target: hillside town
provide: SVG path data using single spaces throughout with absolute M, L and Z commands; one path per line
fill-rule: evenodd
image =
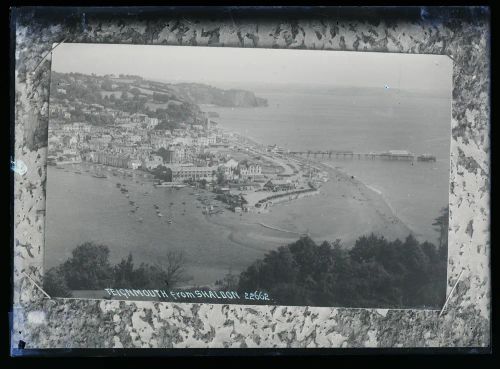
M 180 187 L 190 185 L 204 188 L 217 194 L 217 199 L 226 203 L 232 211 L 239 212 L 255 210 L 264 211 L 274 203 L 317 193 L 321 183 L 328 179 L 325 172 L 305 161 L 286 156 L 285 149 L 275 145 L 266 147 L 250 141 L 241 135 L 224 131 L 211 117 L 216 114 L 196 111 L 195 117 L 189 116 L 185 120 L 168 117 L 168 111 L 163 119 L 155 113 L 130 112 L 105 105 L 107 98 L 101 104 L 82 99 L 67 99 L 68 82 L 58 87 L 51 100 L 50 112 L 48 164 L 59 167 L 69 164 L 86 163 L 108 168 L 114 168 L 143 174 L 143 178 L 150 178 L 159 187 Z M 94 176 L 103 178 L 107 176 L 96 172 Z M 170 120 L 171 125 L 165 126 L 165 120 Z M 119 88 L 118 83 L 108 88 Z

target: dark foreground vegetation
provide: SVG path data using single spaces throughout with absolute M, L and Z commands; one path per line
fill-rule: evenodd
M 438 249 L 433 244 L 417 242 L 413 236 L 408 236 L 405 241 L 398 240 L 391 242 L 373 235 L 360 237 L 351 250 L 346 250 L 338 242 L 332 243 L 324 242 L 318 246 L 311 238 L 304 237 L 296 242 L 268 253 L 263 259 L 256 262 L 239 276 L 238 290 L 247 291 L 260 290 L 268 292 L 275 302 L 281 305 L 299 305 L 355 307 L 406 308 L 424 307 L 431 308 L 441 307 L 444 302 L 446 287 L 446 248 Z
M 267 253 L 264 258 L 256 261 L 239 275 L 229 273 L 222 279 L 216 282 L 216 289 L 223 291 L 238 291 L 242 296 L 247 292 L 262 291 L 269 295 L 271 301 L 256 301 L 251 303 L 263 304 L 387 308 L 440 308 L 444 303 L 447 279 L 447 250 L 448 210 L 444 209 L 434 223 L 440 235 L 437 246 L 428 242 L 418 242 L 411 234 L 404 240 L 389 241 L 373 234 L 360 237 L 351 249 L 345 249 L 339 240 L 317 244 L 310 237 L 302 237 L 297 241 Z M 172 289 L 184 278 L 186 259 L 181 251 L 171 251 L 166 254 L 166 260 L 161 266 L 142 263 L 136 268 L 131 255 L 114 265 L 109 263 L 109 249 L 105 246 L 86 242 L 74 249 L 71 258 L 60 265 L 47 271 L 44 280 L 44 287 L 50 296 L 71 297 L 71 290 L 101 290 L 108 288 Z M 204 302 L 217 302 L 208 300 Z
M 325 241 L 318 246 L 310 237 L 303 237 L 296 242 L 267 253 L 263 259 L 255 262 L 237 278 L 237 289 L 241 291 L 261 290 L 267 292 L 278 305 L 303 305 L 349 307 L 396 308 L 441 308 L 445 300 L 447 279 L 448 208 L 444 208 L 433 224 L 439 235 L 437 245 L 427 242 L 418 242 L 411 234 L 403 241 L 399 240 L 389 241 L 382 237 L 373 234 L 359 238 L 351 250 L 341 246 L 340 240 L 330 243 Z M 227 276 L 225 280 L 235 282 L 235 278 Z
M 107 288 L 162 289 L 169 289 L 174 287 L 185 278 L 185 255 L 180 251 L 170 251 L 166 253 L 165 261 L 162 265 L 142 263 L 138 266 L 134 265 L 133 257 L 130 253 L 127 258 L 122 259 L 119 263 L 112 265 L 109 260 L 109 248 L 104 245 L 87 242 L 76 247 L 72 252 L 72 256 L 63 263 L 48 270 L 44 276 L 44 288 L 50 296 L 61 297 L 72 297 L 71 290 L 103 290 Z

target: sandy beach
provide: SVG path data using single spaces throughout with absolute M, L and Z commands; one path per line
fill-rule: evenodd
M 240 216 L 227 212 L 218 216 L 208 217 L 208 221 L 229 228 L 231 240 L 258 249 L 264 249 L 268 250 L 280 245 L 295 241 L 302 234 L 309 234 L 316 242 L 341 240 L 342 244 L 350 248 L 356 239 L 363 235 L 373 233 L 384 236 L 388 239 L 405 238 L 412 231 L 394 213 L 381 194 L 370 188 L 355 178 L 327 164 L 322 164 L 329 173 L 329 181 L 323 184 L 318 195 L 300 199 L 290 202 L 274 205 L 268 213 L 246 213 Z

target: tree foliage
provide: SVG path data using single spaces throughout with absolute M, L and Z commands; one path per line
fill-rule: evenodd
M 93 290 L 106 288 L 113 281 L 113 272 L 112 267 L 109 261 L 109 250 L 107 246 L 90 242 L 86 242 L 76 247 L 72 252 L 72 256 L 60 266 L 68 286 L 71 290 L 85 289 Z
M 439 237 L 438 248 L 443 252 L 444 249 L 446 249 L 448 242 L 449 215 L 449 207 L 444 207 L 441 211 L 440 215 L 434 221 L 433 225 L 439 233 Z
M 113 85 L 110 79 L 104 79 L 101 84 L 101 89 L 105 91 L 112 91 L 113 89 Z
M 155 264 L 142 263 L 136 268 L 133 262 L 133 258 L 130 253 L 127 258 L 122 259 L 119 263 L 114 266 L 114 280 L 111 287 L 118 288 L 144 288 L 148 289 L 169 288 L 173 287 L 185 278 L 185 256 L 183 252 L 176 250 L 171 250 L 167 252 L 165 264 L 162 266 Z
M 155 168 L 154 168 L 150 171 L 153 176 L 157 179 L 161 181 L 171 182 L 172 180 L 172 170 L 163 165 L 160 165 Z
M 166 130 L 171 131 L 174 129 L 180 128 L 179 127 L 179 125 L 177 121 L 166 119 L 162 119 L 159 123 L 155 128 L 157 130 Z
M 169 160 L 169 153 L 167 149 L 163 147 L 160 147 L 157 151 L 153 151 L 152 154 L 158 155 L 161 156 L 164 162 L 168 162 Z
M 148 289 L 171 288 L 186 278 L 185 271 L 186 260 L 183 252 L 176 250 L 167 250 L 164 265 L 143 263 L 136 267 L 133 260 L 133 256 L 130 254 L 115 265 L 111 265 L 109 261 L 109 248 L 104 245 L 87 242 L 76 247 L 73 251 L 71 257 L 60 265 L 50 269 L 44 274 L 44 289 L 50 296 L 61 297 L 71 297 L 71 290 L 100 290 L 106 288 L 127 288 Z
M 224 185 L 225 185 L 229 182 L 228 181 L 225 176 L 224 170 L 222 166 L 221 166 L 217 168 L 216 177 L 217 184 L 221 186 Z
M 58 297 L 71 297 L 72 295 L 71 291 L 66 282 L 65 276 L 63 272 L 60 267 L 56 267 L 50 269 L 45 273 L 43 283 L 43 287 L 46 292 L 51 296 Z
M 356 307 L 404 308 L 411 307 L 438 307 L 442 305 L 446 289 L 446 274 L 447 260 L 435 245 L 427 242 L 420 243 L 410 234 L 403 242 L 399 240 L 389 241 L 382 237 L 372 234 L 359 238 L 351 250 L 343 249 L 338 240 L 332 244 L 327 242 L 317 245 L 310 237 L 304 237 L 293 243 L 270 252 L 261 260 L 254 263 L 240 275 L 238 288 L 245 291 L 262 290 L 268 292 L 279 304 Z
M 167 103 L 170 99 L 171 98 L 169 95 L 165 94 L 157 93 L 158 92 L 153 92 L 153 100 L 162 103 Z

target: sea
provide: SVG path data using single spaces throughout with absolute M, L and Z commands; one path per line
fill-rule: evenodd
M 242 134 L 265 145 L 276 144 L 292 151 L 323 150 L 346 150 L 358 152 L 405 150 L 418 154 L 428 153 L 436 156 L 437 162 L 404 162 L 348 159 L 323 160 L 329 165 L 348 172 L 383 197 L 392 210 L 420 239 L 436 242 L 438 234 L 432 225 L 433 221 L 448 204 L 451 109 L 451 97 L 389 92 L 383 89 L 360 93 L 355 89 L 342 92 L 316 92 L 312 90 L 255 90 L 256 95 L 268 99 L 268 107 L 244 108 L 225 108 L 202 105 L 203 110 L 217 112 L 219 117 L 213 119 L 224 129 Z M 47 183 L 45 268 L 58 265 L 71 256 L 71 252 L 77 244 L 88 241 L 109 245 L 111 262 L 116 262 L 132 252 L 135 262 L 162 263 L 166 250 L 181 249 L 187 252 L 189 285 L 212 283 L 226 273 L 241 271 L 253 261 L 263 256 L 266 250 L 234 242 L 227 227 L 210 222 L 201 213 L 194 188 L 176 190 L 152 187 L 152 183 L 140 178 L 115 176 L 108 172 L 106 179 L 93 177 L 82 166 L 59 170 L 49 165 Z M 119 191 L 117 183 L 127 184 L 129 198 Z M 156 203 L 163 216 L 159 218 L 154 207 Z M 169 225 L 167 219 L 174 219 Z
M 255 90 L 256 95 L 268 99 L 268 107 L 244 108 L 223 108 L 203 105 L 203 110 L 217 112 L 220 118 L 212 118 L 223 128 L 246 136 L 260 143 L 268 145 L 276 144 L 292 151 L 317 151 L 344 150 L 364 153 L 394 150 L 407 150 L 415 154 L 433 154 L 437 162 L 415 162 L 354 159 L 323 159 L 325 163 L 338 168 L 356 177 L 371 189 L 381 195 L 392 210 L 413 232 L 421 240 L 436 242 L 438 236 L 432 222 L 449 203 L 450 142 L 451 136 L 451 95 L 441 95 L 389 90 L 385 88 L 365 90 L 352 88 L 315 93 L 313 89 L 284 91 Z

